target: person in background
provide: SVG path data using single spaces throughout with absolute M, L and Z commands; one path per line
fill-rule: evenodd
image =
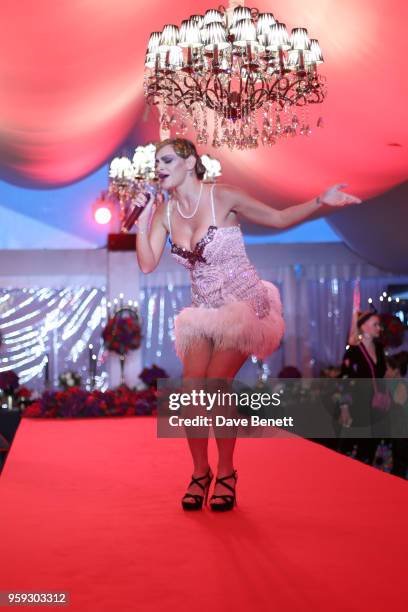
M 408 362 L 408 351 L 402 351 L 387 358 L 387 365 L 386 376 L 390 380 L 390 388 L 392 397 L 391 420 L 391 429 L 393 457 L 393 463 L 392 474 L 403 478 L 407 478 L 408 468 L 408 381 L 402 379 L 406 378 Z
M 340 441 L 339 450 L 348 454 L 353 448 L 357 450 L 355 457 L 370 464 L 374 461 L 376 449 L 381 439 L 385 437 L 387 424 L 385 418 L 377 419 L 372 406 L 375 389 L 382 386 L 377 380 L 384 378 L 386 370 L 386 361 L 384 349 L 379 340 L 381 332 L 380 320 L 378 314 L 373 310 L 363 312 L 358 312 L 355 321 L 356 326 L 355 333 L 350 334 L 350 338 L 355 338 L 355 344 L 350 344 L 345 352 L 342 363 L 340 377 L 342 379 L 370 379 L 374 382 L 370 385 L 368 380 L 354 386 L 343 383 L 343 398 L 340 403 L 340 411 L 338 417 L 339 424 L 348 429 L 352 427 L 369 427 L 373 433 L 380 431 L 381 438 L 374 437 L 360 438 L 346 437 Z

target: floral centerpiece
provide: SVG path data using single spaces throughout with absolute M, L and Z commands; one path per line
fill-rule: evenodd
M 157 389 L 157 383 L 158 379 L 163 378 L 168 378 L 168 374 L 161 368 L 155 364 L 150 367 L 145 367 L 139 375 L 139 377 L 142 381 L 147 387 L 153 387 Z
M 105 348 L 120 355 L 125 355 L 131 350 L 139 349 L 141 342 L 141 328 L 137 311 L 130 308 L 122 308 L 115 313 L 108 321 L 102 333 Z
M 156 413 L 157 409 L 158 393 L 156 387 L 158 378 L 168 378 L 167 372 L 153 364 L 152 368 L 144 368 L 140 376 L 147 386 L 145 389 L 130 389 L 125 385 L 121 385 L 117 389 L 104 391 L 87 391 L 76 386 L 72 386 L 60 391 L 54 391 L 46 390 L 40 398 L 27 407 L 23 413 L 23 417 L 36 418 L 66 418 L 87 417 L 152 415 Z
M 124 373 L 125 358 L 129 351 L 138 349 L 141 344 L 141 328 L 139 312 L 137 308 L 126 307 L 118 310 L 109 319 L 102 333 L 105 348 L 109 351 L 113 352 L 119 355 L 120 359 L 121 373 L 121 384 L 125 384 Z
M 88 417 L 146 415 L 155 414 L 157 403 L 156 394 L 153 388 L 140 391 L 136 391 L 123 386 L 115 390 L 99 391 L 87 391 L 74 386 L 64 391 L 46 391 L 39 400 L 31 404 L 23 413 L 23 417 L 52 418 L 65 418 Z

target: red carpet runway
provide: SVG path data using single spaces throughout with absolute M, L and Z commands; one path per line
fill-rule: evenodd
M 183 513 L 179 501 L 192 474 L 185 439 L 157 439 L 155 418 L 147 417 L 58 421 L 22 420 L 0 481 L 1 570 L 0 591 L 69 591 L 71 604 L 66 609 L 77 611 L 101 611 L 182 612 L 192 610 L 218 612 L 261 610 L 315 612 L 401 612 L 407 610 L 408 504 L 408 483 L 342 456 L 312 442 L 300 439 L 261 439 L 239 440 L 237 449 L 238 487 L 238 506 L 231 514 Z M 211 452 L 214 457 L 214 440 L 210 440 Z

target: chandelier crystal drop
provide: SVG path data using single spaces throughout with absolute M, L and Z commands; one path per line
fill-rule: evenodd
M 311 135 L 310 105 L 322 103 L 326 96 L 326 79 L 318 73 L 318 65 L 324 61 L 318 40 L 309 38 L 306 28 L 293 28 L 290 35 L 285 24 L 276 20 L 272 13 L 259 13 L 258 9 L 237 5 L 234 9 L 221 6 L 206 11 L 204 15 L 193 15 L 183 21 L 179 27 L 173 24 L 166 25 L 162 32 L 153 32 L 148 42 L 145 65 L 144 91 L 147 103 L 158 107 L 163 130 L 174 130 L 176 136 L 185 136 L 190 126 L 195 130 L 197 144 L 210 144 L 214 147 L 227 146 L 231 149 L 250 149 L 262 145 L 273 145 L 280 139 L 299 135 Z M 316 126 L 324 125 L 320 117 Z M 210 122 L 212 126 L 212 139 L 209 133 Z

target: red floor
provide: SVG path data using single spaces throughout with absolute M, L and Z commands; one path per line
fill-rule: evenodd
M 408 590 L 406 577 L 408 548 L 408 483 L 301 439 L 256 439 L 239 441 L 237 455 L 239 507 L 222 516 L 208 511 L 184 514 L 179 503 L 191 473 L 185 440 L 157 440 L 154 417 L 59 421 L 22 421 L 0 481 L 1 570 L 0 591 L 70 591 L 72 611 L 178 611 L 191 610 L 221 612 L 248 610 L 347 612 L 406 611 Z M 210 449 L 214 456 L 214 439 Z

